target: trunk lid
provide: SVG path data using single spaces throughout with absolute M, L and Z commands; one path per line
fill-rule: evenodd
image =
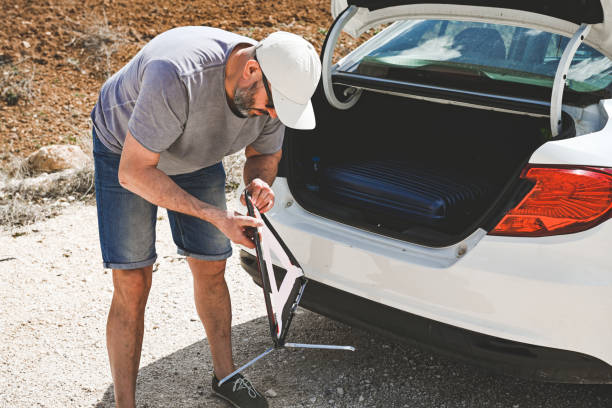
M 377 24 L 403 19 L 452 19 L 503 24 L 532 28 L 565 36 L 572 37 L 582 23 L 593 25 L 584 42 L 612 59 L 612 2 L 604 0 L 455 0 L 446 1 L 442 0 L 431 3 L 420 0 L 332 0 L 331 9 L 334 19 L 349 6 L 358 6 L 358 11 L 344 27 L 344 31 L 355 37 Z

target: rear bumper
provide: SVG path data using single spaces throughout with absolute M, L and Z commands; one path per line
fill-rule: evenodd
M 424 247 L 364 231 L 308 213 L 294 200 L 283 177 L 275 181 L 276 205 L 267 215 L 301 264 L 309 280 L 384 307 L 432 322 L 507 341 L 588 355 L 604 362 L 607 370 L 612 369 L 612 323 L 612 269 L 608 254 L 612 236 L 612 220 L 582 233 L 544 238 L 514 238 L 489 236 L 483 231 L 478 231 L 457 246 L 441 248 Z M 324 314 L 333 315 L 339 306 L 328 304 L 325 298 L 305 305 Z M 346 316 L 333 316 L 341 320 L 369 325 L 360 314 L 347 309 Z M 393 321 L 385 321 L 380 330 L 394 331 L 384 327 L 393 326 Z M 419 342 L 430 343 L 428 338 Z
M 310 279 L 299 306 L 353 326 L 362 327 L 392 337 L 504 374 L 550 382 L 612 384 L 612 367 L 602 361 L 584 354 L 511 341 L 459 328 L 395 309 L 312 280 Z M 242 249 L 240 255 L 242 267 L 258 285 L 263 286 L 258 272 L 256 257 Z M 279 281 L 284 275 L 286 271 L 275 265 L 275 272 Z

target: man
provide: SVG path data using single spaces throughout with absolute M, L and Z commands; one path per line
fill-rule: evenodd
M 213 391 L 237 407 L 265 407 L 268 403 L 246 378 L 238 374 L 219 388 L 219 380 L 234 371 L 231 343 L 231 304 L 224 274 L 226 260 L 232 252 L 229 240 L 251 248 L 255 246 L 245 233 L 245 228 L 259 225 L 256 219 L 225 210 L 225 175 L 221 162 L 224 156 L 245 148 L 244 180 L 255 204 L 262 213 L 274 206 L 274 194 L 270 187 L 276 175 L 285 126 L 310 130 L 316 124 L 310 100 L 320 77 L 320 61 L 313 46 L 300 37 L 286 32 L 277 32 L 258 43 L 245 37 L 209 27 L 182 27 L 167 31 L 153 39 L 125 66 L 105 83 L 92 113 L 94 140 L 95 176 L 99 231 L 104 266 L 113 270 L 114 291 L 107 324 L 107 346 L 118 407 L 134 407 L 135 387 L 142 343 L 145 307 L 152 280 L 152 266 L 155 260 L 155 227 L 157 206 L 167 208 L 173 237 L 180 254 L 185 255 L 193 276 L 196 308 L 206 332 L 213 360 Z

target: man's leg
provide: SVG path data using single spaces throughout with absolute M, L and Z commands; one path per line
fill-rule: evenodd
M 123 270 L 113 269 L 113 280 L 114 290 L 106 328 L 107 338 L 107 346 L 113 380 L 116 405 L 120 408 L 130 408 L 135 407 L 135 388 L 140 359 L 143 337 L 145 308 L 152 281 L 152 265 L 141 269 Z
M 193 275 L 194 283 L 194 296 L 197 312 L 205 328 L 213 360 L 214 373 L 219 380 L 235 370 L 232 356 L 231 333 L 231 305 L 229 293 L 224 276 L 226 261 L 205 261 L 187 257 L 188 262 Z
M 155 228 L 157 217 L 157 207 L 144 199 L 123 188 L 118 181 L 118 172 L 121 156 L 109 150 L 96 135 L 94 129 L 93 134 L 93 150 L 95 169 L 95 184 L 100 242 L 104 268 L 113 269 L 113 279 L 114 291 L 107 323 L 107 346 L 114 385 L 117 407 L 133 407 L 137 372 L 139 365 L 144 323 L 144 312 L 151 284 L 152 274 L 152 266 L 156 260 L 155 241 Z

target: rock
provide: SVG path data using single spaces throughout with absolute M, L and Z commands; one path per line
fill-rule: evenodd
M 360 395 L 359 398 L 358 402 L 359 400 L 359 402 L 363 402 L 365 398 L 364 399 L 363 395 Z
M 278 395 L 277 392 L 272 389 L 267 389 L 269 390 L 265 391 L 265 395 L 268 397 L 272 397 L 273 398 L 277 396 Z
M 313 397 L 308 400 L 312 403 L 315 403 L 317 399 L 316 397 Z
M 342 396 L 344 395 L 344 391 L 343 388 L 339 387 L 338 386 L 337 391 L 338 395 Z
M 53 172 L 68 169 L 80 169 L 90 164 L 91 160 L 78 146 L 72 145 L 50 145 L 42 148 L 28 156 L 27 163 L 31 171 L 36 173 L 47 172 Z

